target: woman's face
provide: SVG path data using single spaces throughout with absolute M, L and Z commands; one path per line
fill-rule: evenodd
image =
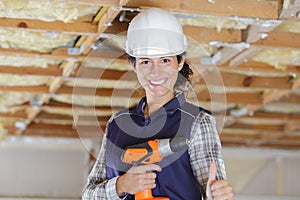
M 178 76 L 178 72 L 183 68 L 184 59 L 179 65 L 176 56 L 166 56 L 168 57 L 150 58 L 136 58 L 136 63 L 135 70 L 137 74 L 138 80 L 139 82 L 145 90 L 147 96 L 152 95 L 150 96 L 157 97 L 161 97 L 168 96 L 166 97 L 174 96 L 174 86 L 176 82 Z

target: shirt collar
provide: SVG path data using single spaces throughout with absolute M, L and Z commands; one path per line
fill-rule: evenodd
M 163 109 L 168 113 L 166 114 L 171 115 L 186 102 L 185 95 L 182 93 L 179 94 L 164 105 L 161 109 Z M 138 114 L 143 115 L 143 109 L 146 103 L 146 97 L 143 97 L 138 104 L 135 110 L 137 115 Z

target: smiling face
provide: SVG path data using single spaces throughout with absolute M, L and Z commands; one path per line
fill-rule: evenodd
M 153 99 L 153 97 L 166 99 L 164 100 L 168 101 L 174 97 L 174 86 L 176 82 L 178 76 L 178 72 L 180 71 L 183 66 L 184 62 L 178 63 L 176 56 L 166 56 L 168 57 L 152 58 L 137 58 L 136 61 L 135 70 L 137 74 L 138 79 L 140 83 L 145 90 L 146 91 L 147 99 Z

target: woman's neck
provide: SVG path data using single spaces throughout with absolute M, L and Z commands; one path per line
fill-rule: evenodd
M 157 111 L 162 107 L 168 102 L 176 96 L 173 94 L 171 95 L 160 97 L 151 97 L 147 96 L 147 103 L 144 108 L 144 116 L 147 118 L 151 115 Z

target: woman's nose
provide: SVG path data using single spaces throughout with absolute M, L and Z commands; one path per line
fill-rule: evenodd
M 161 67 L 159 63 L 154 63 L 152 69 L 151 70 L 151 74 L 156 76 L 160 74 L 161 72 Z

